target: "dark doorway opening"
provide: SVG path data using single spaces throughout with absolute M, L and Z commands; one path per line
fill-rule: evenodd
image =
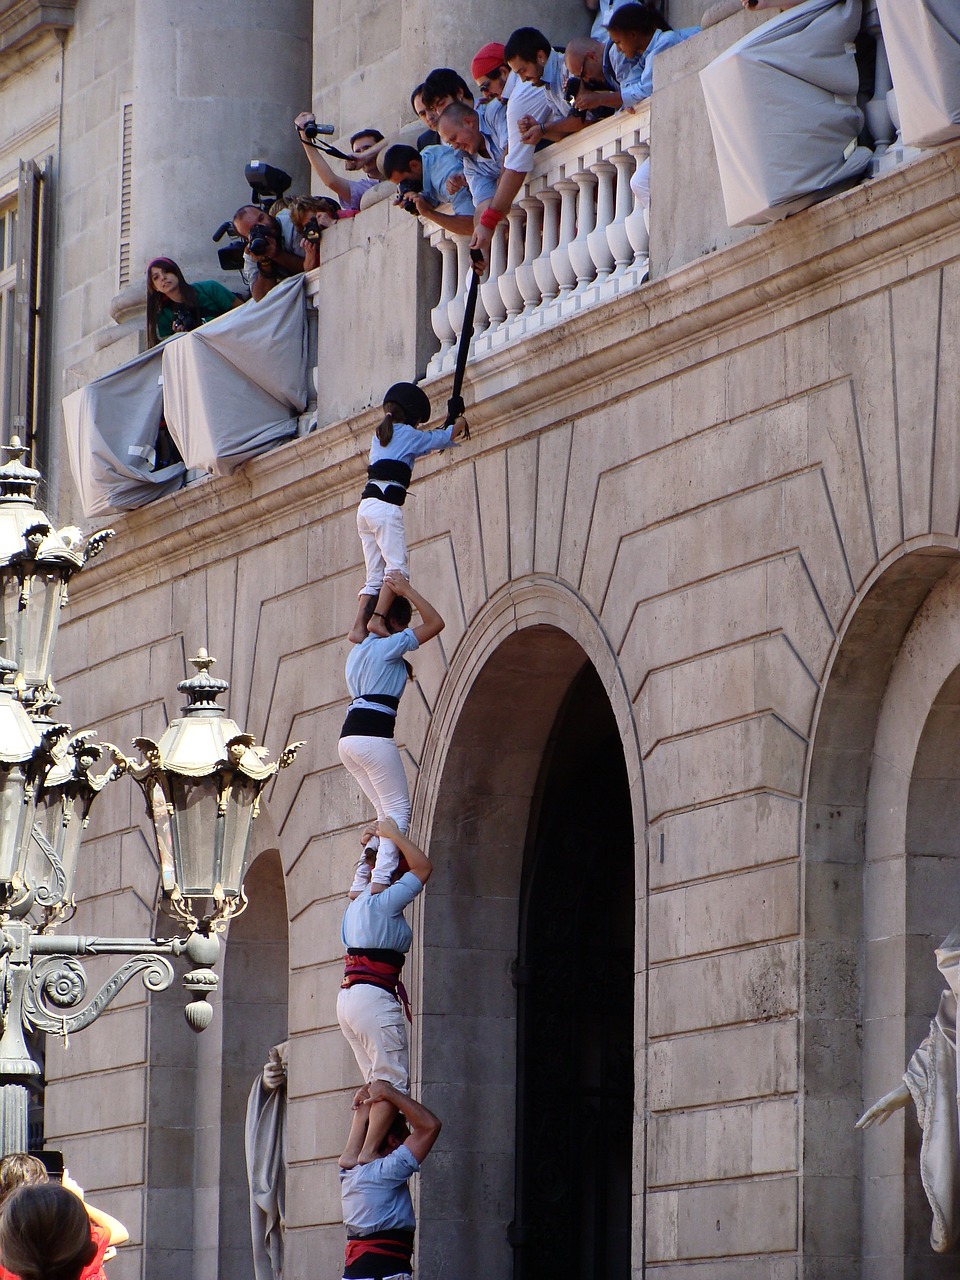
M 516 1216 L 510 1232 L 515 1257 L 514 1280 L 630 1280 L 634 1094 L 634 838 L 629 786 L 621 740 L 606 692 L 590 664 L 576 677 L 562 706 L 548 744 L 524 862 L 520 912 L 520 942 L 516 981 L 518 992 L 518 1079 Z

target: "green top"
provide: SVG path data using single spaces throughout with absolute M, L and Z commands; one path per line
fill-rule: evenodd
M 217 281 L 208 280 L 195 282 L 191 285 L 196 293 L 198 306 L 202 324 L 219 316 L 232 309 L 237 302 L 237 297 Z M 168 300 L 161 307 L 157 316 L 157 334 L 159 340 L 172 335 L 175 315 L 181 310 L 181 305 Z

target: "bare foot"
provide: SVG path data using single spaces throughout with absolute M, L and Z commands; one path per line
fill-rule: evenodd
M 358 1162 L 357 1158 L 344 1152 L 339 1159 L 338 1163 L 340 1168 L 346 1170 L 352 1169 Z
M 378 894 L 389 886 L 386 884 L 373 882 L 370 886 L 370 891 L 371 895 Z
M 390 633 L 384 620 L 379 614 L 375 614 L 370 618 L 366 628 L 369 633 L 382 638 L 388 638 Z
M 353 644 L 360 644 L 366 638 L 367 632 L 366 627 L 361 625 L 352 627 L 348 634 L 348 641 Z

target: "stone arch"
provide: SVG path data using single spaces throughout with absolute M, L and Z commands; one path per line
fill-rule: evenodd
M 456 1259 L 459 1275 L 464 1265 L 480 1267 L 476 1275 L 510 1275 L 513 1265 L 507 1231 L 513 1215 L 517 1063 L 516 993 L 513 982 L 517 954 L 522 867 L 536 819 L 538 793 L 553 728 L 575 679 L 591 665 L 599 679 L 620 739 L 632 811 L 635 902 L 646 900 L 645 810 L 639 749 L 629 696 L 614 651 L 595 616 L 569 587 L 553 578 L 532 577 L 510 584 L 487 604 L 459 643 L 432 718 L 414 801 L 413 830 L 427 834 L 437 871 L 417 919 L 423 944 L 411 974 L 418 1010 L 415 1053 L 424 1099 L 444 1118 L 450 1159 L 441 1153 L 425 1167 L 421 1189 L 421 1266 L 430 1274 L 443 1257 Z M 637 910 L 634 953 L 636 1003 L 635 1056 L 642 1051 L 645 996 L 643 910 Z M 642 1097 L 635 1089 L 634 1162 L 642 1168 Z M 634 1186 L 635 1239 L 643 1192 Z M 644 1073 L 634 1070 L 638 1088 Z
M 928 539 L 903 548 L 879 565 L 849 612 L 822 687 L 808 767 L 805 824 L 802 1144 L 804 1153 L 803 1247 L 805 1256 L 857 1267 L 860 1259 L 886 1278 L 934 1274 L 929 1246 L 911 1261 L 918 1223 L 929 1220 L 912 1180 L 916 1152 L 904 1147 L 903 1115 L 862 1136 L 852 1126 L 863 1107 L 893 1087 L 936 1008 L 937 977 L 932 949 L 947 931 L 930 917 L 930 879 L 916 863 L 945 736 L 960 729 L 952 710 L 960 652 L 960 566 L 956 543 Z M 940 895 L 945 885 L 943 858 L 934 858 L 941 875 Z M 850 1214 L 847 1205 L 862 1202 L 862 1214 Z

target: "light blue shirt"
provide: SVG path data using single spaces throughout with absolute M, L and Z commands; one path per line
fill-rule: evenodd
M 506 150 L 508 134 L 507 121 L 507 102 L 508 94 L 504 91 L 504 99 L 492 98 L 485 103 L 478 104 L 477 109 L 481 124 L 481 131 L 486 127 L 502 153 Z
M 422 192 L 437 205 L 450 204 L 456 214 L 473 216 L 474 208 L 468 187 L 464 187 L 452 195 L 447 191 L 446 182 L 454 175 L 463 175 L 463 165 L 459 152 L 444 144 L 427 146 L 420 154 L 422 165 Z
M 479 128 L 488 152 L 488 157 L 463 153 L 463 171 L 468 183 L 473 202 L 478 206 L 482 202 L 492 199 L 502 170 L 504 150 L 484 114 L 479 115 Z M 505 126 L 506 114 L 504 109 L 503 120 Z
M 599 7 L 591 29 L 591 36 L 595 39 L 602 41 L 607 38 L 606 25 L 615 11 L 625 0 L 600 0 Z
M 352 699 L 376 694 L 399 698 L 403 694 L 408 677 L 402 656 L 420 646 L 413 629 L 408 628 L 388 637 L 381 637 L 370 634 L 358 645 L 352 646 L 345 665 L 345 680 Z
M 343 917 L 341 935 L 344 947 L 351 948 L 390 950 L 403 953 L 408 952 L 412 943 L 412 930 L 403 914 L 404 909 L 423 891 L 424 884 L 409 870 L 394 883 L 377 894 L 372 894 L 368 885 L 347 907 Z
M 553 120 L 565 119 L 573 109 L 564 96 L 568 76 L 563 55 L 551 49 L 542 73 L 540 85 L 553 113 Z
M 443 428 L 430 431 L 423 430 L 405 423 L 394 422 L 392 438 L 388 444 L 382 445 L 375 432 L 371 443 L 370 458 L 371 463 L 386 459 L 401 461 L 412 468 L 415 458 L 450 447 L 453 443 L 453 425 Z
M 419 1164 L 409 1147 L 404 1144 L 388 1155 L 364 1165 L 340 1171 L 343 1221 L 349 1236 L 368 1235 L 385 1230 L 414 1230 L 416 1225 L 408 1183 L 408 1179 L 419 1170 Z
M 655 32 L 646 50 L 632 59 L 625 58 L 611 41 L 606 48 L 603 63 L 604 73 L 610 83 L 618 86 L 621 93 L 623 109 L 634 108 L 642 100 L 650 96 L 653 90 L 653 59 L 656 54 L 676 45 L 700 32 L 698 26 L 677 30 Z

